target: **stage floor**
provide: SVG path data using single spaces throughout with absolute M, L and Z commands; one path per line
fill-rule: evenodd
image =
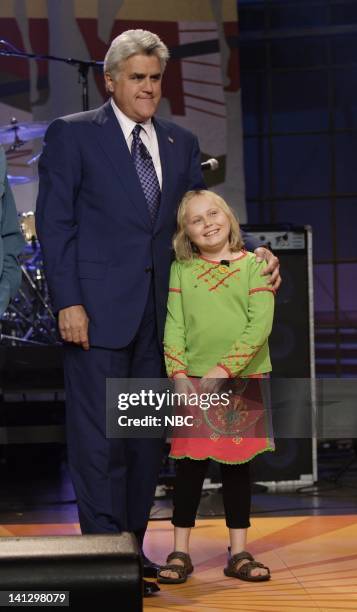
M 249 550 L 257 559 L 270 567 L 272 574 L 272 581 L 259 584 L 249 583 L 224 577 L 222 569 L 226 561 L 227 534 L 223 518 L 198 520 L 192 536 L 192 557 L 195 568 L 194 573 L 184 585 L 161 585 L 161 593 L 143 601 L 145 611 L 156 612 L 168 611 L 177 612 L 222 612 L 238 610 L 242 612 L 297 612 L 301 610 L 312 612 L 342 611 L 357 610 L 357 514 L 332 516 L 301 516 L 253 518 L 249 534 Z M 151 521 L 146 541 L 146 554 L 155 561 L 163 563 L 167 554 L 172 550 L 172 532 L 170 521 Z M 0 528 L 0 536 L 53 535 L 76 534 L 80 531 L 77 523 L 46 524 L 3 524 Z
M 253 496 L 252 515 L 248 549 L 260 561 L 271 567 L 272 581 L 258 584 L 226 578 L 222 570 L 226 562 L 227 534 L 223 518 L 219 514 L 222 505 L 214 492 L 203 495 L 200 518 L 192 536 L 192 556 L 195 572 L 184 585 L 161 585 L 161 593 L 144 601 L 145 612 L 234 612 L 293 612 L 298 611 L 343 612 L 357 609 L 357 463 L 351 451 L 320 454 L 318 486 L 271 492 L 256 492 Z M 50 452 L 39 445 L 36 449 L 7 447 L 0 458 L 1 497 L 0 502 L 0 536 L 59 535 L 79 533 L 77 509 L 73 490 L 65 461 L 55 447 Z M 171 522 L 172 502 L 169 496 L 157 499 L 153 507 L 144 549 L 148 556 L 162 564 L 173 547 Z

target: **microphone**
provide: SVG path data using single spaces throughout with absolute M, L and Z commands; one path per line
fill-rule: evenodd
M 221 265 L 229 267 L 230 265 L 230 261 L 228 260 L 221 260 L 220 262 L 220 266 Z
M 211 170 L 213 171 L 218 169 L 219 168 L 219 164 L 218 160 L 214 158 L 210 158 L 210 159 L 202 163 L 201 164 L 201 169 L 204 170 Z

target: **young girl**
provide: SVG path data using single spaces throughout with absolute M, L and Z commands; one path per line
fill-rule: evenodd
M 178 230 L 174 239 L 174 247 L 177 259 L 172 265 L 164 343 L 166 367 L 169 376 L 174 378 L 180 391 L 213 391 L 218 379 L 235 378 L 243 390 L 234 407 L 245 408 L 239 412 L 241 424 L 248 417 L 247 405 L 262 408 L 259 384 L 271 369 L 267 339 L 271 331 L 275 298 L 266 276 L 261 276 L 265 262 L 257 262 L 256 257 L 243 249 L 238 222 L 233 212 L 223 199 L 211 191 L 189 191 L 183 198 L 178 211 Z M 220 436 L 220 428 L 213 425 L 211 435 L 201 438 L 173 438 L 170 456 L 177 460 L 173 502 L 174 548 L 158 575 L 158 582 L 171 583 L 183 583 L 194 569 L 189 554 L 190 529 L 194 526 L 204 478 L 210 459 L 220 463 L 226 519 L 230 541 L 230 557 L 224 574 L 252 582 L 270 579 L 269 569 L 257 561 L 245 550 L 249 521 L 251 494 L 249 476 L 249 461 L 257 454 L 274 449 L 274 444 L 267 431 L 257 437 L 236 434 Z M 222 410 L 210 419 L 217 424 L 222 420 Z

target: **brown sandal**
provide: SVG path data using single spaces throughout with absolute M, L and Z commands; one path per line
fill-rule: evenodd
M 265 581 L 269 580 L 271 577 L 269 568 L 265 566 L 261 563 L 257 562 L 250 553 L 246 551 L 241 551 L 243 552 L 233 555 L 228 561 L 228 565 L 223 570 L 225 575 L 229 577 L 234 577 L 246 581 L 256 582 Z M 252 570 L 257 568 L 263 568 L 267 570 L 267 574 L 261 575 L 256 576 L 252 575 Z M 238 568 L 236 568 L 236 564 L 243 559 L 249 560 Z
M 157 579 L 158 583 L 175 584 L 180 584 L 186 582 L 188 575 L 192 573 L 194 569 L 191 560 L 190 555 L 186 553 L 178 551 L 174 551 L 168 555 L 166 561 L 166 565 L 162 566 L 158 572 Z M 160 572 L 169 570 L 177 573 L 178 577 L 176 578 L 172 578 L 165 576 L 160 576 Z M 179 559 L 183 561 L 184 565 L 180 565 L 173 563 L 169 563 L 173 559 Z

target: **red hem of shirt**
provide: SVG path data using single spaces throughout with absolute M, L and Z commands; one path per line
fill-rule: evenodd
M 185 370 L 178 370 L 174 372 L 170 375 L 170 378 L 174 378 L 175 375 L 181 373 L 185 374 L 186 375 L 187 375 L 187 371 Z

